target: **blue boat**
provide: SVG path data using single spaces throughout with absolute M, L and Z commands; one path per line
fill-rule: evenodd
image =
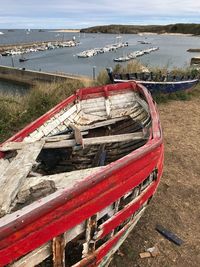
M 199 78 L 190 76 L 178 76 L 167 74 L 169 75 L 165 76 L 161 75 L 161 73 L 157 74 L 151 73 L 153 72 L 131 73 L 122 74 L 118 73 L 113 73 L 112 68 L 107 68 L 107 72 L 111 82 L 114 83 L 120 83 L 133 81 L 141 84 L 145 86 L 152 94 L 159 93 L 170 93 L 187 90 L 191 89 L 191 88 L 199 82 Z

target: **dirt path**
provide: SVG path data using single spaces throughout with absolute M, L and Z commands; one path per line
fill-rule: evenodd
M 151 266 L 156 267 L 200 267 L 200 98 L 193 99 L 189 101 L 173 101 L 166 104 L 159 105 L 160 116 L 164 133 L 165 151 L 165 165 L 163 177 L 157 193 L 143 216 L 129 237 L 120 249 L 124 256 L 116 255 L 110 266 L 111 267 L 132 266 L 143 267 L 147 267 Z M 181 246 L 177 246 L 163 237 L 155 231 L 155 224 L 161 224 L 178 235 L 185 243 Z M 146 248 L 153 247 L 156 243 L 160 251 L 160 256 L 153 258 L 139 259 L 139 253 L 144 252 Z

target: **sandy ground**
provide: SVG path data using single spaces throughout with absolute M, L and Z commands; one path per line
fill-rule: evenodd
M 110 267 L 132 266 L 143 267 L 171 267 L 175 266 L 182 267 L 200 267 L 200 98 L 194 98 L 189 101 L 172 101 L 166 104 L 159 105 L 159 110 L 164 134 L 165 152 L 165 164 L 164 173 L 158 191 L 141 219 L 133 231 L 120 249 L 120 253 L 114 257 Z M 182 239 L 184 240 L 184 244 L 178 246 L 162 237 L 155 229 L 156 224 L 160 224 L 172 231 Z M 155 245 L 159 248 L 160 255 L 154 258 L 140 259 L 139 253 Z

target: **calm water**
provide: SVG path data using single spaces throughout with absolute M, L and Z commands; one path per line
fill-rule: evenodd
M 2 80 L 0 78 L 0 93 L 6 94 L 9 93 L 13 94 L 22 95 L 26 93 L 30 88 L 30 86 L 22 84 L 17 84 L 13 82 Z
M 124 42 L 128 41 L 129 46 L 118 50 L 115 52 L 110 52 L 98 55 L 90 58 L 82 59 L 77 57 L 76 54 L 84 50 L 98 47 L 102 47 L 108 44 L 116 43 L 118 39 L 116 34 L 99 34 L 61 33 L 51 32 L 47 30 L 40 32 L 37 30 L 32 30 L 29 35 L 23 30 L 16 30 L 13 32 L 9 32 L 6 30 L 0 30 L 4 34 L 0 36 L 0 44 L 27 42 L 47 40 L 67 40 L 72 39 L 74 35 L 77 41 L 80 41 L 80 45 L 76 47 L 51 50 L 26 54 L 26 58 L 30 60 L 22 63 L 19 62 L 19 56 L 14 57 L 14 66 L 20 68 L 24 67 L 28 69 L 56 72 L 61 72 L 78 74 L 92 76 L 92 72 L 94 65 L 96 68 L 96 73 L 107 67 L 113 67 L 116 63 L 112 61 L 116 57 L 122 56 L 134 51 L 147 48 L 151 46 L 159 46 L 159 50 L 148 55 L 139 58 L 139 61 L 147 65 L 154 66 L 166 66 L 170 68 L 175 67 L 184 67 L 189 66 L 191 57 L 198 55 L 198 53 L 190 53 L 186 52 L 188 48 L 196 48 L 200 46 L 200 37 L 186 36 L 181 35 L 177 36 L 173 35 L 143 35 L 143 36 L 132 34 L 122 34 L 122 41 Z M 11 57 L 0 57 L 0 65 L 12 66 Z M 140 40 L 144 40 L 152 43 L 144 45 L 137 42 Z

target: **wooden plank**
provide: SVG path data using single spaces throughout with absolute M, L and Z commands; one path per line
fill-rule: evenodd
M 1 158 L 3 159 L 0 159 L 0 175 L 4 174 L 3 173 L 3 171 L 4 173 L 9 164 L 9 160 L 5 159 Z
M 75 112 L 77 111 L 76 105 L 73 106 L 64 113 L 58 118 L 60 122 L 62 122 L 68 118 Z
M 3 147 L 0 147 L 0 151 L 4 152 L 9 151 L 16 150 L 20 150 L 26 146 L 29 145 L 33 144 L 35 142 L 30 142 L 24 141 L 26 142 L 9 142 L 4 144 Z M 73 134 L 65 134 L 61 135 L 58 135 L 46 137 L 43 138 L 42 141 L 49 142 L 56 142 L 69 139 L 73 137 Z M 81 133 L 83 136 L 88 134 L 88 131 L 83 131 L 85 132 L 81 132 Z M 1 169 L 1 164 L 0 166 L 0 171 Z
M 170 241 L 171 241 L 177 245 L 179 245 L 180 246 L 184 241 L 177 236 L 173 233 L 165 228 L 161 225 L 156 225 L 156 230 L 166 238 Z
M 108 117 L 110 117 L 111 107 L 111 103 L 108 97 L 106 100 L 105 98 L 105 103 L 106 113 Z
M 50 256 L 51 252 L 51 242 L 49 242 L 47 243 L 33 251 L 29 253 L 28 254 L 17 261 L 9 265 L 9 267 L 33 267 L 37 265 L 43 261 Z
M 31 169 L 33 164 L 34 164 L 37 157 L 41 150 L 44 143 L 45 142 L 35 142 L 34 144 L 28 145 L 21 150 L 15 158 L 9 165 L 5 172 L 0 178 L 0 186 L 1 190 L 0 199 L 0 216 L 3 215 L 8 211 L 9 207 L 16 196 L 20 189 L 21 184 L 23 183 Z
M 145 139 L 145 136 L 143 132 L 135 132 L 137 133 L 132 133 L 116 135 L 104 136 L 99 137 L 87 138 L 82 139 L 85 146 L 93 145 L 97 145 L 106 143 L 123 142 L 131 141 L 136 140 Z M 52 142 L 50 141 L 45 143 L 43 147 L 43 148 L 48 149 L 57 148 L 68 147 L 72 147 L 76 145 L 77 144 L 75 139 L 71 140 L 64 140 Z M 24 143 L 11 142 L 7 144 L 0 148 L 0 151 L 4 152 L 12 150 L 16 150 L 23 149 L 24 145 Z
M 115 118 L 102 121 L 91 124 L 84 126 L 79 126 L 80 130 L 83 131 L 102 127 L 107 126 L 126 119 L 127 118 L 129 117 L 127 116 L 121 116 L 123 117 L 119 117 Z
M 83 142 L 85 146 L 93 145 L 97 145 L 101 144 L 119 142 L 126 142 L 136 140 L 145 139 L 144 134 L 143 132 L 138 132 L 134 133 L 124 134 L 119 135 L 103 136 L 99 137 L 87 138 L 83 139 Z M 51 143 L 46 143 L 44 146 L 45 149 L 56 148 L 68 147 L 72 147 L 76 145 L 76 141 L 74 140 L 66 140 L 57 142 Z
M 64 234 L 62 234 L 54 238 L 53 239 L 52 243 L 53 259 L 53 267 L 65 267 L 65 245 Z

